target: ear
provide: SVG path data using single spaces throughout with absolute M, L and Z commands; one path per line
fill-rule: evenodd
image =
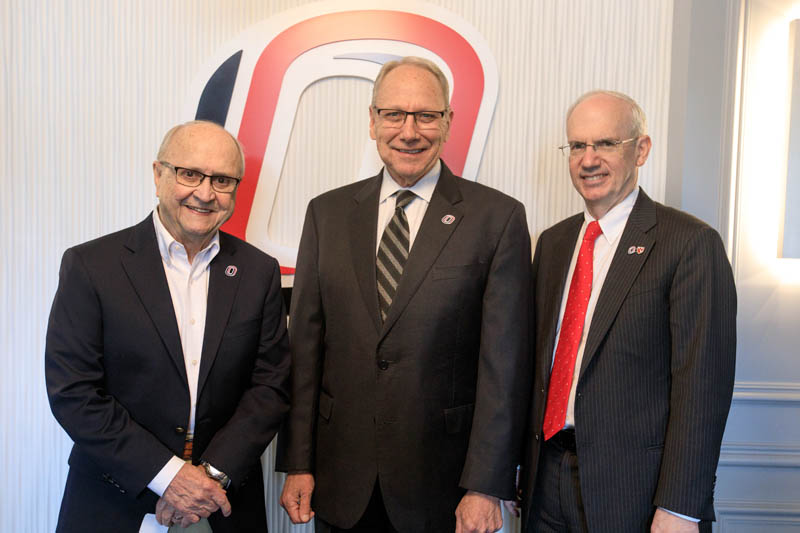
M 637 140 L 636 147 L 636 166 L 639 167 L 643 165 L 646 161 L 648 157 L 652 144 L 651 138 L 647 135 L 643 135 Z
M 449 139 L 450 131 L 450 127 L 453 121 L 454 113 L 451 108 L 445 115 L 446 119 L 445 129 L 443 135 L 443 142 L 445 142 Z
M 154 161 L 152 165 L 154 178 L 154 183 L 156 187 L 156 193 L 158 190 L 159 183 L 160 179 L 160 174 L 159 169 L 160 165 L 158 161 Z
M 376 133 L 375 114 L 371 105 L 369 108 L 369 114 L 370 118 L 369 125 L 370 138 L 373 140 L 377 139 Z

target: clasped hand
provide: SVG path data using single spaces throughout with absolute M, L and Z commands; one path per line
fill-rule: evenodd
M 231 507 L 224 490 L 217 481 L 208 477 L 201 466 L 194 466 L 187 463 L 181 469 L 168 486 L 156 506 L 156 518 L 159 524 L 166 526 L 177 524 L 185 528 L 220 509 L 225 517 L 231 515 Z

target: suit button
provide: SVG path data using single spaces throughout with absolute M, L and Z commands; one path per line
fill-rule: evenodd
M 535 435 L 535 440 L 538 441 L 539 441 L 539 435 L 537 435 L 539 434 Z
M 387 370 L 389 366 L 389 362 L 385 360 L 380 360 L 378 363 L 378 367 L 382 370 Z
M 174 431 L 178 434 L 182 434 L 186 432 L 186 430 L 184 427 L 180 426 L 177 426 Z

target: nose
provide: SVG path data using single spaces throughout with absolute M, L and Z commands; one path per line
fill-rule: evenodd
M 193 195 L 199 200 L 205 203 L 209 203 L 215 199 L 216 192 L 211 185 L 211 177 L 205 177 L 201 182 L 194 190 Z
M 405 119 L 401 128 L 400 136 L 402 140 L 413 140 L 418 138 L 418 132 L 416 127 L 415 116 L 412 114 L 408 114 Z
M 598 154 L 593 145 L 587 145 L 584 153 L 581 158 L 581 166 L 589 168 L 597 166 L 599 163 L 599 159 Z

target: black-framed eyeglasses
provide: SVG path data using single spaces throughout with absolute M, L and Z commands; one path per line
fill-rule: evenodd
M 177 182 L 182 185 L 189 187 L 199 187 L 204 179 L 208 178 L 211 185 L 214 190 L 219 193 L 233 193 L 237 188 L 241 178 L 219 175 L 206 175 L 196 170 L 182 167 L 177 167 L 165 161 L 159 161 L 160 164 L 172 170 L 175 174 Z
M 404 124 L 408 115 L 413 115 L 415 124 L 421 129 L 432 129 L 438 127 L 448 109 L 440 111 L 425 110 L 415 111 L 408 111 L 397 109 L 378 108 L 374 107 L 375 112 L 381 120 L 383 126 L 390 128 L 399 128 Z
M 581 157 L 585 154 L 587 147 L 592 147 L 597 154 L 609 154 L 617 152 L 621 146 L 632 141 L 636 141 L 639 137 L 635 137 L 623 140 L 607 139 L 603 139 L 599 140 L 594 143 L 590 143 L 574 141 L 562 146 L 557 147 L 561 150 L 563 155 L 571 157 Z

